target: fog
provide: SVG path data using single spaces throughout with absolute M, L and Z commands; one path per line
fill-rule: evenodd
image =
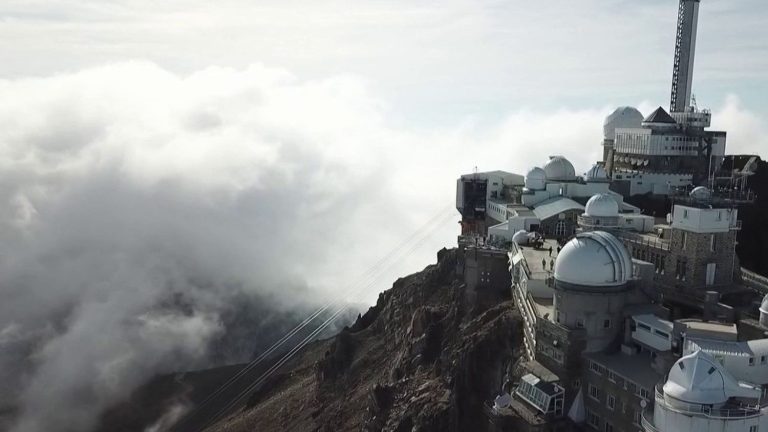
M 396 108 L 379 98 L 359 76 L 339 76 L 303 81 L 287 71 L 257 64 L 241 69 L 209 67 L 187 75 L 174 74 L 148 62 L 124 62 L 44 78 L 0 80 L 0 265 L 0 406 L 18 407 L 13 432 L 82 431 L 93 426 L 103 408 L 123 399 L 137 386 L 157 374 L 246 360 L 259 348 L 257 341 L 281 330 L 285 317 L 299 317 L 334 295 L 430 217 L 453 203 L 456 176 L 475 170 L 503 169 L 520 172 L 554 154 L 565 154 L 581 173 L 600 155 L 601 123 L 609 108 L 539 112 L 517 109 L 490 123 L 470 117 L 456 125 L 426 130 L 398 128 L 388 120 Z M 369 303 L 397 277 L 432 263 L 437 248 L 455 243 L 457 216 L 362 295 L 345 301 Z M 741 107 L 735 96 L 713 114 L 720 127 L 740 126 L 728 148 L 732 151 L 765 149 L 765 123 Z M 644 113 L 654 106 L 637 101 Z

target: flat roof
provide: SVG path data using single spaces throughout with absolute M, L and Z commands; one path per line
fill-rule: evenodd
M 533 246 L 523 245 L 518 246 L 520 249 L 531 273 L 531 279 L 545 279 L 552 274 L 550 262 L 556 260 L 558 244 L 556 240 L 552 239 L 545 239 L 541 248 L 534 248 Z M 542 260 L 544 260 L 546 267 L 542 267 Z M 551 256 L 549 250 L 550 246 L 552 249 Z
M 598 353 L 585 353 L 583 357 L 594 361 L 604 366 L 615 373 L 641 386 L 650 391 L 652 391 L 656 384 L 661 381 L 663 375 L 656 372 L 651 366 L 651 358 L 650 353 L 641 353 L 630 355 L 619 353 L 612 354 Z

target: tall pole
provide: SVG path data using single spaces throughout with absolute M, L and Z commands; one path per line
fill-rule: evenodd
M 695 46 L 697 30 L 698 12 L 700 0 L 680 0 L 679 4 L 673 72 L 670 108 L 670 112 L 685 112 L 690 104 L 692 93 L 692 86 Z

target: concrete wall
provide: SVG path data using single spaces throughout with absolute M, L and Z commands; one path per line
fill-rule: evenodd
M 720 209 L 698 208 L 679 205 L 675 205 L 673 209 L 671 227 L 700 233 L 719 232 L 725 232 L 729 231 L 731 227 L 736 225 L 738 211 L 735 209 Z
M 556 288 L 554 300 L 555 320 L 559 323 L 569 328 L 574 329 L 580 328 L 579 323 L 583 323 L 583 327 L 587 335 L 587 345 L 584 351 L 591 352 L 602 351 L 615 341 L 621 332 L 622 323 L 622 311 L 626 303 L 626 291 L 610 293 L 589 293 L 572 290 L 563 290 Z M 604 326 L 607 319 L 608 327 Z

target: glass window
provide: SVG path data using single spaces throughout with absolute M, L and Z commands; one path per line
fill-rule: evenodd
M 589 396 L 595 400 L 599 400 L 600 394 L 599 389 L 595 386 L 591 384 L 589 384 Z
M 598 429 L 600 424 L 600 417 L 596 414 L 590 410 L 586 410 L 587 418 L 587 423 L 591 426 L 596 429 Z
M 611 394 L 607 394 L 606 405 L 610 410 L 614 410 L 616 405 L 616 401 L 615 397 Z

